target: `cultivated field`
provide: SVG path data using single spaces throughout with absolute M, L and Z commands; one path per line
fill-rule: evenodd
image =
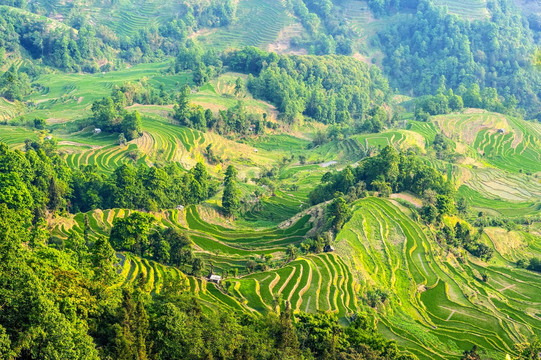
M 484 348 L 494 349 L 490 355 L 500 358 L 513 351 L 511 345 L 522 338 L 541 333 L 541 288 L 538 275 L 515 267 L 509 260 L 523 257 L 525 248 L 521 247 L 528 235 L 516 234 L 518 245 L 506 249 L 493 230 L 486 231 L 500 245 L 494 245 L 497 255 L 488 265 L 455 250 L 450 251 L 436 243 L 431 233 L 414 222 L 400 208 L 388 201 L 374 198 L 369 198 L 356 203 L 355 215 L 338 236 L 337 253 L 344 261 L 359 282 L 362 294 L 366 289 L 377 287 L 390 290 L 388 303 L 378 305 L 375 311 L 380 319 L 380 328 L 385 334 L 397 339 L 398 343 L 423 359 L 458 359 L 458 354 L 476 344 Z M 481 281 L 481 274 L 488 274 L 488 282 Z

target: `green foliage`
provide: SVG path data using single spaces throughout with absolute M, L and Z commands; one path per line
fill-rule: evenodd
M 520 360 L 532 360 L 538 358 L 541 354 L 541 341 L 536 337 L 528 341 L 520 344 L 516 344 L 516 349 L 518 350 L 519 356 L 515 359 Z
M 149 235 L 151 227 L 156 220 L 152 215 L 138 212 L 134 212 L 125 218 L 115 218 L 109 239 L 112 247 L 119 251 L 130 251 L 142 256 L 146 254 L 150 247 Z
M 412 10 L 416 8 L 419 1 L 417 0 L 368 0 L 368 5 L 374 14 L 379 17 L 383 15 L 390 14 L 399 10 Z
M 22 101 L 24 96 L 28 95 L 32 92 L 30 79 L 27 73 L 20 71 L 13 66 L 0 77 L 0 96 L 2 96 L 8 100 L 13 101 Z
M 273 53 L 266 53 L 252 47 L 224 54 L 224 63 L 236 71 L 250 73 L 246 87 L 256 96 L 269 101 L 276 105 L 284 120 L 291 122 L 303 114 L 325 124 L 348 124 L 353 122 L 360 127 L 365 116 L 370 115 L 371 108 L 381 105 L 388 100 L 390 93 L 387 82 L 382 77 L 378 70 L 352 58 L 340 56 L 310 57 L 288 56 L 279 56 Z
M 502 112 L 505 101 L 500 100 L 498 93 L 507 100 L 511 111 L 513 95 L 518 100 L 519 104 L 532 110 L 537 109 L 540 103 L 536 94 L 530 90 L 540 87 L 541 75 L 530 69 L 531 55 L 534 51 L 534 41 L 531 33 L 514 7 L 504 0 L 494 1 L 488 7 L 490 14 L 489 18 L 473 22 L 448 14 L 443 6 L 435 6 L 432 1 L 419 1 L 414 18 L 405 20 L 383 32 L 379 35 L 380 47 L 386 56 L 382 64 L 390 78 L 391 85 L 405 91 L 413 90 L 416 95 L 437 93 L 441 84 L 440 80 L 443 74 L 447 82 L 447 87 L 455 90 L 463 98 L 465 107 L 482 107 Z M 435 105 L 442 102 L 433 97 L 430 101 Z M 433 111 L 440 113 L 445 107 Z
M 326 0 L 295 0 L 291 2 L 294 12 L 300 19 L 304 27 L 308 31 L 309 38 L 299 38 L 294 40 L 294 45 L 308 48 L 310 53 L 319 55 L 330 54 L 352 55 L 354 49 L 353 42 L 353 38 L 355 34 L 351 26 L 340 18 L 339 9 L 332 1 Z
M 386 146 L 378 155 L 362 160 L 354 170 L 348 167 L 344 170 L 335 174 L 327 173 L 322 179 L 322 184 L 317 186 L 309 195 L 310 201 L 315 204 L 331 199 L 337 191 L 350 196 L 354 200 L 364 193 L 365 184 L 369 184 L 368 189 L 379 191 L 384 197 L 395 191 L 409 191 L 421 195 L 429 188 L 443 194 L 451 195 L 453 191 L 450 185 L 440 173 L 425 163 L 418 157 L 412 154 L 398 153 L 394 147 Z M 452 210 L 445 207 L 445 211 Z
M 213 186 L 203 165 L 199 164 L 189 172 L 184 172 L 174 163 L 163 168 L 149 167 L 142 165 L 136 168 L 132 165 L 127 164 L 119 167 L 108 177 L 104 177 L 98 173 L 95 166 L 86 166 L 73 174 L 73 190 L 71 200 L 72 207 L 81 211 L 86 211 L 97 207 L 106 208 L 120 207 L 124 208 L 157 210 L 157 208 L 174 208 L 178 206 L 198 203 L 213 195 Z
M 201 131 L 213 130 L 220 134 L 231 134 L 244 135 L 253 134 L 257 135 L 265 132 L 263 118 L 260 114 L 249 113 L 243 100 L 238 100 L 237 104 L 225 110 L 220 110 L 216 117 L 210 109 L 205 109 L 201 106 L 190 106 L 188 99 L 189 91 L 187 87 L 181 92 L 177 104 L 175 104 L 173 118 L 178 121 L 180 125 L 186 126 Z
M 35 118 L 34 121 L 34 128 L 38 129 L 39 130 L 43 130 L 45 128 L 46 124 L 46 120 L 42 118 Z
M 128 141 L 132 140 L 142 135 L 142 123 L 141 116 L 137 110 L 133 112 L 126 114 L 123 119 L 121 125 L 122 132 L 125 136 Z
M 330 226 L 335 232 L 339 232 L 351 216 L 351 210 L 342 196 L 336 198 L 327 206 L 326 213 Z
M 225 174 L 224 185 L 224 189 L 222 199 L 222 207 L 225 215 L 230 216 L 234 216 L 238 214 L 240 203 L 240 192 L 238 188 L 237 181 L 237 171 L 233 165 L 229 165 L 227 169 Z
M 117 97 L 116 102 L 111 97 L 107 97 L 95 102 L 92 105 L 93 119 L 95 122 L 95 126 L 103 131 L 123 133 L 128 141 L 132 140 L 142 135 L 142 123 L 141 116 L 137 110 L 131 113 L 127 112 L 122 108 L 124 104 Z
M 33 58 L 43 60 L 46 64 L 68 71 L 84 71 L 93 73 L 101 70 L 96 61 L 105 59 L 112 61 L 102 66 L 102 70 L 110 70 L 113 66 L 115 58 L 134 63 L 163 58 L 164 54 L 174 54 L 184 47 L 189 33 L 195 31 L 200 27 L 215 27 L 226 26 L 234 22 L 236 17 L 236 3 L 230 0 L 197 3 L 193 9 L 191 3 L 183 1 L 179 4 L 162 4 L 164 9 L 158 9 L 155 3 L 150 3 L 134 12 L 132 3 L 117 3 L 102 7 L 97 3 L 92 4 L 92 22 L 82 9 L 71 3 L 61 7 L 46 1 L 35 2 L 28 6 L 28 10 L 18 9 L 12 7 L 26 8 L 26 1 L 3 1 L 0 10 L 1 15 L 0 28 L 5 29 L 0 36 L 0 47 L 8 51 L 19 51 L 19 46 L 27 51 Z M 56 13 L 59 11 L 65 22 L 55 21 L 41 15 L 45 13 Z M 149 16 L 154 19 L 149 24 Z M 115 20 L 111 22 L 111 15 Z

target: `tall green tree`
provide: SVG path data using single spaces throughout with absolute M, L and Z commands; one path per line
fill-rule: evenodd
M 117 262 L 118 260 L 116 256 L 115 251 L 105 236 L 98 236 L 91 248 L 91 260 L 96 279 L 106 284 L 109 284 L 115 276 L 115 270 L 113 267 Z
M 114 220 L 109 239 L 111 244 L 115 249 L 120 251 L 123 250 L 131 251 L 141 256 L 143 256 L 149 250 L 150 244 L 149 237 L 151 228 L 156 219 L 153 215 L 139 212 L 136 211 L 124 218 L 117 218 Z
M 349 207 L 344 198 L 340 196 L 340 197 L 334 199 L 332 203 L 327 206 L 326 215 L 331 228 L 337 232 L 341 230 L 345 223 L 351 216 L 351 211 Z
M 189 99 L 190 89 L 188 85 L 187 85 L 182 88 L 177 104 L 174 107 L 174 112 L 173 116 L 175 120 L 179 121 L 180 124 L 186 126 L 190 126 L 189 119 L 190 118 Z
M 233 216 L 237 215 L 240 207 L 240 191 L 237 185 L 237 171 L 233 165 L 229 165 L 225 173 L 224 188 L 222 199 L 222 207 L 225 215 L 229 216 Z
M 134 112 L 128 113 L 123 117 L 121 125 L 121 129 L 125 136 L 128 141 L 132 140 L 138 137 L 142 134 L 142 119 L 140 114 L 136 109 Z

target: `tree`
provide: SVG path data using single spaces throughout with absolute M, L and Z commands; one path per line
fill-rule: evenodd
M 115 249 L 120 251 L 124 250 L 131 251 L 141 256 L 143 256 L 149 248 L 149 238 L 151 226 L 156 220 L 153 215 L 139 212 L 135 212 L 124 218 L 115 218 L 109 239 L 111 244 Z
M 115 131 L 117 127 L 121 120 L 118 114 L 113 101 L 111 97 L 106 97 L 101 100 L 94 102 L 91 109 L 93 113 L 93 117 L 95 121 L 95 126 L 105 131 Z
M 457 202 L 457 203 L 456 207 L 459 214 L 463 216 L 467 214 L 469 210 L 469 206 L 465 198 L 464 197 L 460 197 Z
M 153 256 L 154 260 L 161 263 L 168 264 L 170 261 L 170 251 L 171 247 L 169 243 L 162 238 L 158 238 L 157 240 L 152 243 L 153 249 Z
M 476 108 L 480 108 L 482 105 L 482 100 L 480 90 L 480 88 L 478 84 L 472 84 L 463 96 L 464 104 L 465 107 Z
M 183 265 L 187 263 L 191 263 L 193 259 L 193 255 L 190 249 L 191 241 L 184 232 L 176 228 L 165 228 L 161 233 L 164 239 L 170 246 L 170 262 L 175 265 Z
M 436 206 L 438 210 L 441 215 L 450 215 L 454 213 L 455 212 L 455 208 L 453 199 L 451 197 L 444 195 L 437 195 L 436 204 Z
M 390 183 L 382 180 L 383 179 L 378 179 L 373 181 L 372 181 L 371 185 L 378 193 L 380 197 L 388 197 L 392 194 L 392 189 Z
M 192 266 L 192 275 L 197 276 L 199 276 L 204 266 L 204 263 L 202 259 L 198 257 L 196 257 L 193 259 Z
M 337 353 L 344 350 L 347 343 L 345 335 L 343 337 L 344 330 L 338 322 L 337 315 L 329 312 L 320 312 L 315 314 L 303 313 L 298 313 L 297 318 L 296 327 L 298 331 L 299 342 L 311 350 L 316 358 L 335 358 Z
M 462 360 L 481 360 L 481 358 L 479 354 L 477 353 L 478 349 L 476 345 L 474 345 L 472 349 L 468 351 L 469 350 L 464 351 L 462 356 L 461 359 Z
M 129 360 L 127 359 L 148 360 L 147 349 L 147 345 L 149 334 L 149 320 L 143 302 L 139 298 L 137 302 L 133 299 L 133 295 L 126 287 L 122 291 L 122 302 L 120 310 L 120 322 L 113 325 L 114 337 L 112 340 L 113 346 L 113 354 L 116 359 Z
M 253 259 L 252 261 L 251 259 L 246 262 L 246 267 L 249 273 L 254 272 L 257 266 L 257 264 Z
M 142 134 L 142 121 L 140 113 L 137 110 L 131 113 L 127 113 L 122 120 L 121 127 L 122 133 L 124 133 L 127 140 L 130 141 L 138 137 Z
M 233 165 L 229 165 L 226 171 L 224 185 L 224 189 L 222 199 L 222 207 L 225 215 L 229 216 L 233 216 L 237 215 L 240 205 L 240 192 L 237 187 L 237 180 L 236 182 L 237 171 Z
M 537 360 L 541 358 L 541 340 L 536 337 L 528 341 L 515 345 L 515 348 L 519 355 L 517 360 Z
M 239 95 L 243 89 L 244 88 L 244 84 L 241 78 L 239 77 L 238 77 L 235 82 L 235 89 L 234 89 L 236 97 L 237 96 L 239 96 Z
M 79 232 L 75 231 L 71 231 L 67 239 L 65 244 L 66 248 L 71 250 L 77 254 L 78 261 L 81 262 L 83 256 L 88 250 L 88 248 L 85 239 L 81 236 Z
M 115 252 L 108 240 L 103 236 L 98 236 L 91 249 L 91 258 L 93 267 L 95 270 L 95 274 L 97 279 L 105 283 L 109 283 L 113 279 L 115 275 L 115 271 L 113 266 L 118 260 L 116 256 Z
M 126 145 L 127 141 L 126 137 L 125 137 L 124 133 L 120 133 L 118 139 L 118 143 L 121 147 L 122 146 Z
M 287 256 L 289 261 L 294 260 L 296 257 L 297 249 L 294 245 L 290 244 L 287 248 L 286 253 Z
M 438 211 L 437 209 L 434 205 L 430 204 L 426 204 L 421 208 L 420 212 L 421 216 L 427 223 L 432 224 L 436 220 L 438 215 Z
M 279 322 L 277 332 L 277 347 L 282 351 L 282 355 L 284 359 L 294 359 L 299 357 L 299 344 L 296 331 L 294 325 L 293 320 L 293 316 L 290 304 L 290 302 L 286 300 L 284 310 L 280 314 Z
M 209 175 L 207 170 L 205 166 L 202 162 L 198 162 L 193 169 L 192 167 L 191 173 L 193 174 L 194 180 L 198 182 L 200 186 L 201 195 L 199 201 L 205 200 L 208 196 L 209 188 Z
M 34 120 L 34 127 L 39 130 L 41 130 L 45 129 L 46 124 L 46 120 L 45 119 L 36 117 Z
M 185 85 L 181 91 L 177 104 L 174 107 L 174 111 L 173 118 L 178 121 L 182 125 L 189 126 L 190 111 L 189 108 L 189 101 L 188 97 L 190 93 L 190 89 L 188 85 Z
M 342 196 L 334 199 L 332 203 L 327 206 L 326 215 L 330 224 L 330 227 L 336 232 L 340 231 L 345 223 L 351 215 L 351 210 Z

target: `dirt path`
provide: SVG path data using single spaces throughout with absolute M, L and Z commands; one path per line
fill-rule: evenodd
M 510 285 L 499 290 L 499 292 L 500 292 L 511 289 L 511 288 L 515 287 L 515 284 L 511 284 L 513 285 Z
M 418 254 L 419 259 L 424 270 L 427 276 L 429 276 L 429 274 L 426 268 L 422 259 L 421 254 Z
M 401 199 L 410 203 L 417 208 L 421 208 L 422 206 L 422 200 L 419 198 L 411 194 L 405 193 L 398 193 L 396 194 L 392 194 L 390 197 L 393 199 Z

